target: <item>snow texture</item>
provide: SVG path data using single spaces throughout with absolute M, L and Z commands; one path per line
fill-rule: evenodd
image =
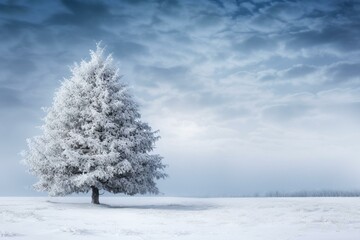
M 360 202 L 358 198 L 210 198 L 121 197 L 117 198 L 103 197 L 103 205 L 93 205 L 88 203 L 88 198 L 15 198 L 0 198 L 0 239 L 88 239 L 115 239 L 132 240 L 145 239 L 152 240 L 173 239 L 196 240 L 202 239 L 207 240 L 219 239 L 234 240 L 242 239 L 253 240 L 358 240 L 360 235 Z
M 163 171 L 165 166 L 161 163 L 162 157 L 156 154 L 149 154 L 153 149 L 155 143 L 158 139 L 157 131 L 153 131 L 148 124 L 141 121 L 138 106 L 134 101 L 129 93 L 125 84 L 121 83 L 118 69 L 114 67 L 111 55 L 104 57 L 104 49 L 98 45 L 96 51 L 90 51 L 91 58 L 88 62 L 83 61 L 72 68 L 72 77 L 63 81 L 60 89 L 56 92 L 52 107 L 46 110 L 47 114 L 42 127 L 43 135 L 28 139 L 29 150 L 24 152 L 24 162 L 30 167 L 30 172 L 39 177 L 39 181 L 34 185 L 37 190 L 46 191 L 51 195 L 66 195 L 71 193 L 88 192 L 92 186 L 114 193 L 123 193 L 132 195 L 138 193 L 158 193 L 155 180 L 167 176 Z

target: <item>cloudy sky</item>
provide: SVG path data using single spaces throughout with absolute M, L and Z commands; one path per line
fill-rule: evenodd
M 51 105 L 53 94 L 62 79 L 70 76 L 69 65 L 89 57 L 89 51 L 100 40 L 113 55 L 141 108 L 142 117 L 155 129 L 159 129 L 162 137 L 155 151 L 164 156 L 170 177 L 159 183 L 160 190 L 166 195 L 234 195 L 277 190 L 284 191 L 331 189 L 351 190 L 360 188 L 360 7 L 359 1 L 331 0 L 316 1 L 296 0 L 224 0 L 90 1 L 68 0 L 57 1 L 35 0 L 0 0 L 0 195 L 36 195 L 30 186 L 36 181 L 20 163 L 20 151 L 26 148 L 26 139 L 41 133 L 38 127 L 44 114 L 40 107 Z

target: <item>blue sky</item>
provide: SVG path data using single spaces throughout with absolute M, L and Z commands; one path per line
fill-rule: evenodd
M 18 153 L 27 146 L 25 139 L 41 133 L 38 127 L 44 114 L 40 108 L 51 105 L 53 94 L 62 79 L 70 76 L 69 68 L 74 62 L 89 58 L 89 49 L 94 49 L 96 42 L 101 41 L 113 55 L 119 66 L 125 82 L 129 83 L 134 96 L 141 105 L 142 117 L 155 129 L 159 129 L 162 137 L 155 151 L 161 154 L 168 165 L 169 178 L 159 183 L 160 190 L 167 195 L 231 195 L 278 190 L 285 191 L 328 189 L 352 190 L 360 188 L 360 120 L 360 5 L 358 1 L 327 0 L 321 1 L 210 0 L 190 1 L 172 0 L 144 1 L 138 0 L 116 1 L 83 1 L 73 0 L 53 1 L 37 0 L 29 1 L 0 1 L 0 187 L 2 195 L 34 195 L 31 185 L 36 181 L 19 162 L 21 158 Z

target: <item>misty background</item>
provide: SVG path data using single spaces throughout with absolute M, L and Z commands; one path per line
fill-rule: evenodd
M 323 1 L 269 0 L 222 0 L 92 1 L 67 0 L 57 1 L 31 0 L 0 1 L 0 195 L 37 195 L 30 187 L 36 181 L 20 163 L 20 151 L 26 148 L 26 138 L 42 133 L 38 128 L 45 113 L 40 108 L 51 106 L 53 94 L 62 79 L 70 76 L 69 67 L 80 60 L 89 58 L 89 49 L 94 49 L 96 42 L 101 41 L 117 62 L 124 81 L 130 85 L 132 93 L 141 106 L 142 119 L 150 124 L 154 130 L 159 129 L 161 137 L 155 151 L 163 156 L 170 177 L 159 182 L 160 191 L 167 195 L 190 196 L 218 196 L 252 194 L 278 190 L 287 192 L 306 190 L 360 190 L 360 5 L 358 1 L 329 0 Z

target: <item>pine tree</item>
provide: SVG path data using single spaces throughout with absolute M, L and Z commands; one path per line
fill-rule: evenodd
M 47 114 L 42 127 L 43 134 L 27 140 L 29 149 L 23 153 L 24 161 L 31 173 L 37 176 L 40 180 L 33 186 L 40 191 L 46 191 L 52 196 L 62 196 L 73 193 L 82 193 L 92 191 L 92 203 L 99 204 L 99 190 L 103 190 L 113 193 L 124 193 L 129 195 L 151 193 L 158 193 L 155 180 L 166 177 L 164 170 L 165 166 L 162 162 L 162 157 L 156 154 L 150 154 L 159 137 L 157 131 L 153 131 L 149 125 L 141 121 L 138 106 L 129 92 L 126 84 L 121 83 L 117 68 L 113 64 L 111 55 L 104 57 L 104 49 L 98 45 L 96 51 L 90 51 L 91 58 L 88 62 L 83 61 L 72 68 L 72 77 L 64 80 L 55 94 L 52 107 L 46 109 Z

